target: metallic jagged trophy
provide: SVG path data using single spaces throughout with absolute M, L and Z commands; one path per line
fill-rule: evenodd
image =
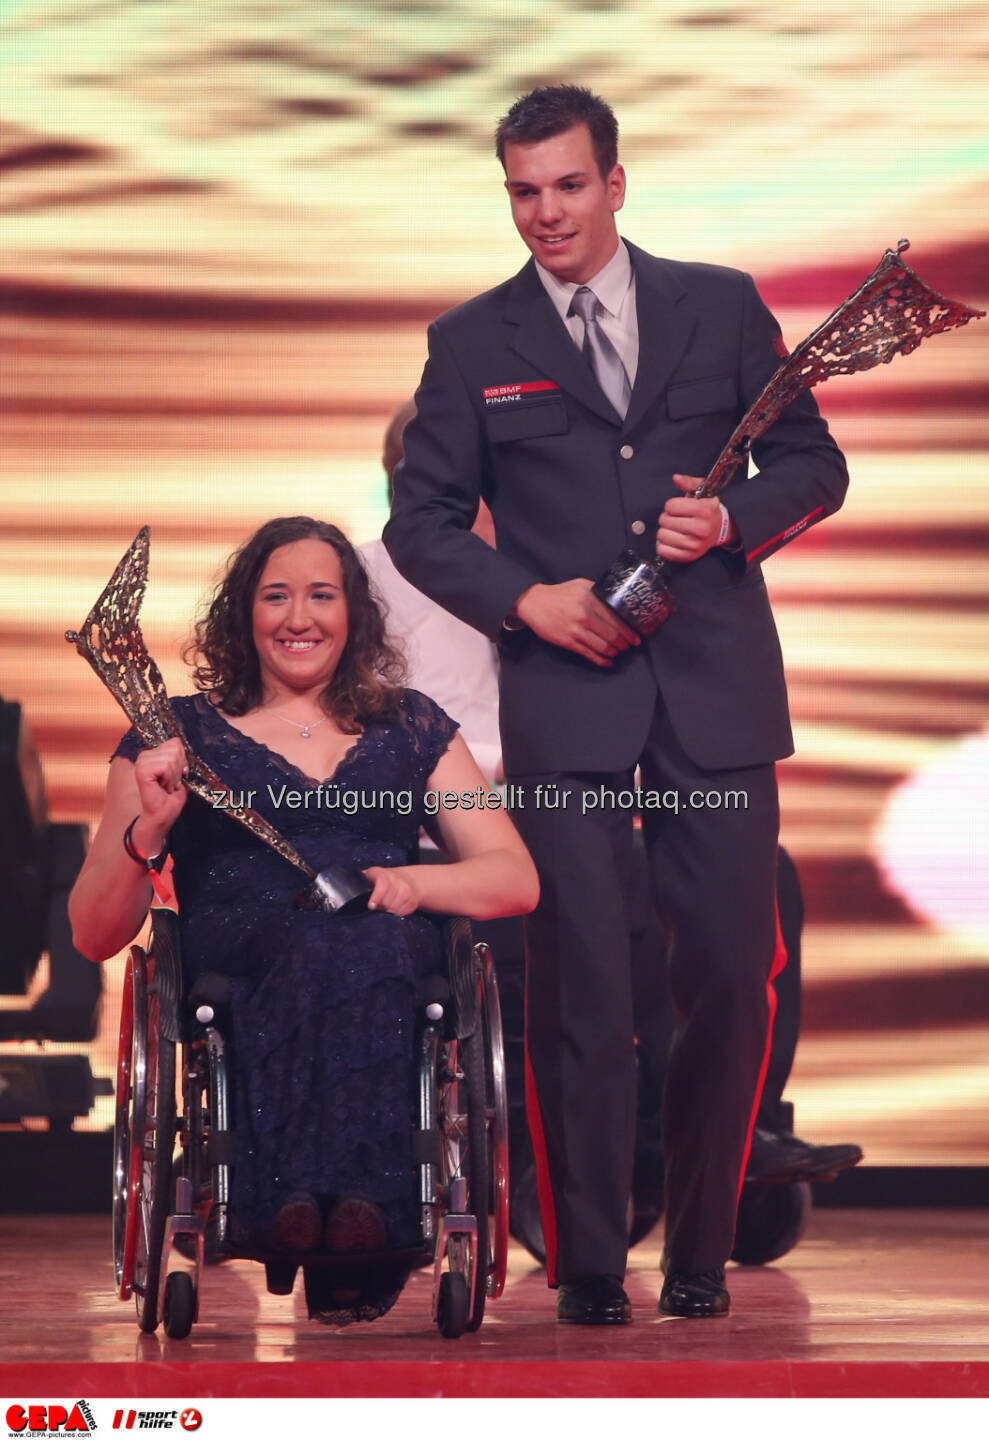
M 802 392 L 834 376 L 868 370 L 901 354 L 909 354 L 927 337 L 982 317 L 986 313 L 948 299 L 926 285 L 900 257 L 909 247 L 909 240 L 901 239 L 895 251 L 887 250 L 874 270 L 850 296 L 783 361 L 735 429 L 702 484 L 693 492 L 695 498 L 712 497 L 724 488 L 747 456 L 753 443 L 766 433 L 785 407 Z M 675 610 L 675 600 L 666 578 L 670 566 L 659 556 L 647 561 L 627 548 L 593 586 L 594 593 L 644 638 L 656 631 Z
M 125 713 L 147 748 L 158 746 L 174 736 L 181 739 L 189 772 L 182 779 L 187 788 L 212 806 L 219 795 L 229 797 L 223 811 L 297 868 L 313 883 L 298 899 L 303 907 L 338 912 L 347 905 L 356 910 L 373 888 L 360 871 L 331 866 L 317 874 L 282 835 L 264 817 L 248 807 L 232 805 L 230 790 L 192 749 L 171 707 L 159 668 L 147 650 L 138 619 L 147 584 L 150 528 L 144 525 L 128 548 L 79 631 L 66 630 L 65 637 L 89 663 Z

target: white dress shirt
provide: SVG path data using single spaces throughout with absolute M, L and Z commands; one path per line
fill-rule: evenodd
M 598 317 L 598 324 L 614 346 L 624 365 L 630 386 L 634 385 L 637 369 L 639 342 L 636 307 L 636 292 L 635 279 L 627 246 L 620 239 L 616 252 L 606 265 L 586 283 L 599 300 L 602 310 Z M 583 349 L 585 324 L 579 316 L 568 314 L 574 293 L 579 287 L 576 283 L 561 281 L 536 261 L 539 278 L 578 348 Z
M 490 640 L 433 602 L 400 575 L 379 539 L 360 546 L 358 551 L 375 590 L 387 606 L 386 632 L 403 646 L 408 662 L 409 685 L 433 699 L 451 718 L 459 722 L 463 738 L 488 783 L 493 783 L 501 768 L 501 747 L 498 720 L 498 674 L 496 649 Z

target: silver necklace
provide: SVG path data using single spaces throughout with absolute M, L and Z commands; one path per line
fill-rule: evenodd
M 264 707 L 270 711 L 276 717 L 293 726 L 301 731 L 300 739 L 306 739 L 310 738 L 311 731 L 331 717 L 325 716 L 318 721 L 301 724 L 270 709 L 270 707 Z

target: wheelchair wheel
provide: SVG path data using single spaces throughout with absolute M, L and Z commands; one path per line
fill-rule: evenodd
M 171 1196 L 171 1167 L 176 1125 L 175 1044 L 160 1033 L 158 993 L 154 975 L 154 958 L 135 945 L 130 954 L 124 988 L 118 1057 L 114 1142 L 113 1238 L 115 1275 L 120 1300 L 134 1294 L 140 1330 L 151 1333 L 158 1325 L 157 1308 L 163 1243 Z
M 128 1210 L 130 1163 L 130 1110 L 134 1053 L 134 980 L 129 962 L 124 983 L 118 1045 L 115 1094 L 114 1148 L 112 1224 L 114 1276 L 119 1298 L 124 1301 L 130 1297 L 133 1274 L 133 1257 L 136 1232 L 136 1212 Z
M 190 1275 L 181 1271 L 175 1271 L 167 1276 L 164 1292 L 163 1307 L 163 1324 L 165 1332 L 171 1339 L 183 1339 L 189 1335 L 195 1317 L 196 1305 L 196 1293 L 194 1284 Z
M 463 1043 L 470 1053 L 469 1062 L 473 1066 L 473 1051 L 480 1046 L 483 1081 L 483 1114 L 486 1134 L 487 1268 L 485 1291 L 488 1298 L 498 1298 L 503 1292 L 506 1277 L 509 1227 L 508 1099 L 501 1013 L 496 973 L 490 949 L 482 943 L 475 947 L 475 964 L 477 968 L 479 1008 L 479 1029 Z M 472 1114 L 476 1091 L 471 1091 Z
M 468 1328 L 476 1331 L 482 1323 L 486 1300 L 490 1258 L 490 1179 L 487 1122 L 485 1103 L 485 1072 L 481 1037 L 476 1034 L 461 1041 L 460 1062 L 463 1072 L 461 1107 L 466 1110 L 466 1147 L 461 1148 L 461 1171 L 467 1179 L 467 1208 L 476 1220 L 477 1230 L 476 1253 L 473 1258 L 475 1276 L 473 1304 L 470 1308 Z M 466 1277 L 461 1275 L 466 1286 Z
M 466 1093 L 467 1133 L 466 1177 L 468 1182 L 469 1207 L 477 1222 L 478 1246 L 474 1292 L 467 1328 L 476 1332 L 482 1322 L 487 1297 L 497 1298 L 504 1290 L 508 1242 L 508 1164 L 507 1097 L 502 1029 L 496 977 L 489 948 L 481 943 L 474 948 L 471 959 L 477 994 L 477 1021 L 472 1034 L 461 1040 L 460 1053 Z
M 736 1225 L 735 1242 L 730 1257 L 738 1263 L 748 1265 L 766 1264 L 782 1257 L 794 1248 L 803 1234 L 812 1206 L 811 1188 L 807 1181 L 778 1184 L 761 1184 L 753 1182 L 743 1184 Z
M 459 1338 L 466 1329 L 476 1328 L 471 1323 L 468 1285 L 465 1277 L 461 1273 L 447 1272 L 441 1276 L 437 1308 L 436 1324 L 444 1338 Z

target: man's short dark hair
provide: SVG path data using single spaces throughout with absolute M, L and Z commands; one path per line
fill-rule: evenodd
M 618 124 L 613 111 L 606 102 L 586 88 L 572 85 L 539 86 L 516 101 L 498 123 L 495 138 L 497 157 L 504 168 L 506 144 L 535 144 L 560 134 L 576 125 L 585 124 L 589 131 L 596 160 L 602 179 L 606 178 L 617 163 L 618 141 Z

